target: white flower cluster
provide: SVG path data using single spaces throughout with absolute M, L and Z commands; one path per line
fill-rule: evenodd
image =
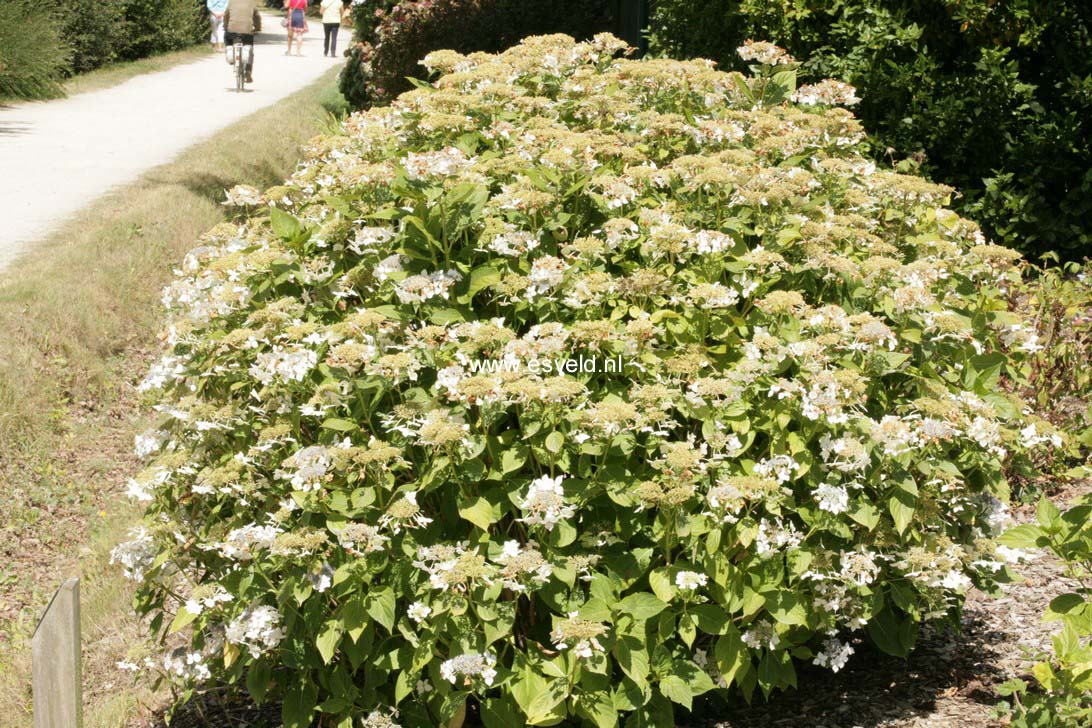
M 393 229 L 378 227 L 366 226 L 358 229 L 355 236 L 348 245 L 349 249 L 354 253 L 358 255 L 362 255 L 371 250 L 384 245 L 388 243 L 396 237 L 397 233 Z
M 140 527 L 130 532 L 131 540 L 120 544 L 111 551 L 110 564 L 121 564 L 127 578 L 139 582 L 143 581 L 146 573 L 152 566 L 156 558 L 157 552 L 153 538 L 144 527 Z
M 691 571 L 682 570 L 677 573 L 675 579 L 676 587 L 681 591 L 695 591 L 700 588 L 706 586 L 708 582 L 708 577 L 704 574 Z
M 412 152 L 407 155 L 404 161 L 407 176 L 413 180 L 423 180 L 455 176 L 468 167 L 472 165 L 474 160 L 469 158 L 460 150 L 454 147 L 449 147 L 441 151 L 416 153 Z
M 752 624 L 749 629 L 744 632 L 742 636 L 742 641 L 749 647 L 756 650 L 765 648 L 772 650 L 776 649 L 780 643 L 780 638 L 773 623 L 765 621 L 757 621 Z
M 549 532 L 559 523 L 572 518 L 576 511 L 575 506 L 566 502 L 562 485 L 565 476 L 542 476 L 531 483 L 526 494 L 517 504 L 523 514 L 522 522 L 534 526 L 541 526 Z
M 277 536 L 281 532 L 279 528 L 272 525 L 260 526 L 256 524 L 250 524 L 230 531 L 224 541 L 214 546 L 225 558 L 241 561 L 248 561 L 254 558 L 258 550 L 266 550 L 272 548 Z
M 851 85 L 832 79 L 827 79 L 815 84 L 800 86 L 791 96 L 793 102 L 808 105 L 853 105 L 859 103 L 861 99 L 856 94 L 856 89 Z
M 840 485 L 832 485 L 824 482 L 815 489 L 815 497 L 820 509 L 836 514 L 845 513 L 848 509 L 848 502 L 849 498 L 848 493 L 845 487 Z
M 460 676 L 469 684 L 475 679 L 479 679 L 487 686 L 491 686 L 497 675 L 495 667 L 496 661 L 495 656 L 489 653 L 467 653 L 444 661 L 440 667 L 440 676 L 454 685 Z
M 266 605 L 252 604 L 228 624 L 224 635 L 228 642 L 245 648 L 253 658 L 257 658 L 279 645 L 285 634 L 280 625 L 280 613 L 274 608 Z
M 395 292 L 400 302 L 405 303 L 422 303 L 434 297 L 448 298 L 451 287 L 463 278 L 457 270 L 448 270 L 412 275 L 400 282 L 396 287 Z
M 300 382 L 312 371 L 317 363 L 317 354 L 309 348 L 300 346 L 287 348 L 280 346 L 275 346 L 271 351 L 258 354 L 256 360 L 249 373 L 258 381 L 267 385 L 278 379 L 285 382 Z
M 843 643 L 833 637 L 824 641 L 823 648 L 815 656 L 813 661 L 816 665 L 829 668 L 833 672 L 838 672 L 844 667 L 855 650 L 848 642 Z

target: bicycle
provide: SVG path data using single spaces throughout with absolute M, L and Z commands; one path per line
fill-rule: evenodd
M 246 80 L 246 70 L 247 66 L 252 64 L 253 46 L 244 44 L 241 38 L 236 37 L 232 46 L 228 46 L 228 61 L 234 68 L 235 81 L 237 93 L 244 91 Z M 245 47 L 251 56 L 248 58 L 244 58 L 243 51 Z

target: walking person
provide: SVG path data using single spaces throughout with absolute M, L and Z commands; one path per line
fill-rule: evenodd
M 324 34 L 324 56 L 336 57 L 337 40 L 342 18 L 343 0 L 322 0 L 321 5 Z
M 211 43 L 215 52 L 223 52 L 225 48 L 224 29 L 224 18 L 228 5 L 228 0 L 207 0 L 206 5 L 209 15 L 209 19 L 211 30 Z
M 296 56 L 302 55 L 302 45 L 303 37 L 308 28 L 306 16 L 307 0 L 285 0 L 285 7 L 288 11 L 287 27 L 288 35 L 288 44 L 285 55 L 291 55 L 292 43 L 296 39 Z

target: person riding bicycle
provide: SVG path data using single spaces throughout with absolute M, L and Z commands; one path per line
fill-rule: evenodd
M 246 46 L 251 46 L 246 68 L 246 82 L 253 83 L 252 75 L 254 56 L 253 50 L 254 42 L 254 35 L 261 30 L 261 16 L 258 9 L 259 0 L 229 0 L 228 7 L 224 17 L 225 37 L 225 42 L 228 47 L 232 46 L 237 38 Z

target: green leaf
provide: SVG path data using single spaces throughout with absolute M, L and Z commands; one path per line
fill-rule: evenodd
M 888 502 L 888 509 L 894 521 L 897 531 L 901 534 L 905 532 L 913 517 L 915 509 L 915 497 L 902 488 L 895 488 Z
M 554 431 L 546 437 L 545 444 L 546 449 L 551 453 L 557 455 L 563 448 L 565 440 L 564 436 L 560 432 Z
M 743 642 L 738 628 L 730 622 L 725 634 L 717 640 L 714 649 L 714 658 L 719 669 L 726 682 L 730 685 L 738 673 L 750 665 L 750 655 L 749 650 Z
M 624 597 L 619 604 L 619 610 L 631 615 L 638 621 L 646 620 L 659 614 L 668 606 L 666 602 L 647 592 L 640 592 Z
M 807 621 L 807 610 L 801 597 L 797 592 L 785 589 L 766 594 L 766 606 L 772 617 L 780 623 L 788 625 L 805 625 Z
M 321 426 L 324 428 L 340 432 L 349 432 L 357 429 L 358 425 L 354 422 L 348 420 L 336 418 L 330 418 L 325 420 L 324 420 Z
M 622 671 L 641 687 L 645 686 L 650 670 L 650 662 L 648 653 L 642 641 L 633 637 L 624 637 L 616 643 L 614 654 Z
M 582 695 L 578 703 L 578 712 L 591 720 L 597 728 L 615 728 L 618 724 L 618 713 L 614 706 L 610 693 L 603 691 Z
M 271 674 L 271 667 L 269 662 L 265 659 L 259 659 L 252 664 L 248 669 L 246 681 L 247 691 L 256 704 L 261 705 L 263 701 L 270 684 Z
M 316 639 L 316 646 L 325 664 L 329 664 L 336 651 L 339 642 L 344 632 L 344 628 L 340 620 L 333 619 L 326 622 L 322 630 Z
M 537 695 L 545 691 L 547 687 L 547 680 L 535 670 L 522 656 L 517 653 L 517 663 L 513 665 L 515 674 L 511 689 L 511 694 L 523 712 L 528 714 L 532 703 Z M 520 657 L 523 664 L 519 665 Z
M 997 543 L 1013 548 L 1028 549 L 1037 547 L 1041 545 L 1040 540 L 1046 541 L 1046 537 L 1041 528 L 1031 524 L 1025 524 L 1010 529 L 997 538 Z
M 916 625 L 906 616 L 897 615 L 891 608 L 884 608 L 868 623 L 868 633 L 879 649 L 891 655 L 898 657 L 906 657 L 913 645 L 916 632 Z
M 669 573 L 664 569 L 656 569 L 649 574 L 649 582 L 653 591 L 658 598 L 666 602 L 670 602 L 674 597 L 676 593 L 676 588 L 672 582 Z
M 393 591 L 389 588 L 385 588 L 377 592 L 370 593 L 367 599 L 367 613 L 376 621 L 383 625 L 389 632 L 393 631 L 396 601 Z
M 1040 499 L 1037 506 L 1036 515 L 1037 520 L 1044 529 L 1050 529 L 1057 526 L 1061 516 L 1059 509 L 1044 495 Z
M 1062 594 L 1054 598 L 1050 603 L 1048 608 L 1044 614 L 1042 622 L 1051 622 L 1061 620 L 1073 615 L 1079 615 L 1084 609 L 1086 603 L 1083 597 L 1079 594 L 1070 592 Z
M 305 673 L 300 675 L 300 682 L 290 685 L 285 692 L 282 707 L 282 720 L 285 728 L 310 728 L 312 715 L 317 704 L 317 685 Z
M 183 606 L 176 614 L 168 629 L 168 633 L 173 633 L 178 631 L 188 625 L 197 619 L 198 615 L 191 613 Z
M 673 702 L 683 706 L 689 711 L 692 707 L 692 703 L 693 695 L 690 687 L 686 681 L 675 675 L 668 675 L 659 682 L 659 687 L 662 694 Z
M 689 610 L 693 617 L 697 627 L 703 632 L 713 635 L 722 634 L 727 624 L 728 616 L 723 609 L 715 605 L 700 605 L 692 607 Z
M 857 508 L 848 514 L 853 520 L 870 530 L 875 529 L 880 520 L 880 514 L 876 507 L 870 503 L 862 501 L 858 503 Z
M 500 506 L 492 503 L 484 497 L 479 496 L 469 505 L 459 509 L 459 513 L 462 518 L 475 525 L 483 531 L 488 531 L 489 527 L 500 520 L 503 512 Z
M 298 236 L 302 229 L 299 220 L 290 214 L 278 208 L 270 208 L 270 222 L 272 231 L 275 235 L 283 240 L 291 240 Z
M 546 688 L 534 696 L 527 710 L 527 724 L 532 725 L 554 725 L 565 716 L 565 701 L 568 696 L 567 687 L 562 679 L 547 684 Z
M 339 613 L 341 622 L 350 638 L 355 642 L 359 640 L 369 621 L 362 595 L 355 594 L 350 596 L 340 609 Z
M 527 447 L 521 444 L 514 444 L 503 452 L 501 456 L 501 474 L 508 474 L 520 470 L 527 461 L 528 451 Z
M 467 293 L 463 297 L 459 299 L 460 303 L 469 304 L 475 295 L 484 289 L 498 282 L 502 279 L 502 273 L 491 265 L 487 264 L 476 268 L 470 273 Z
M 505 696 L 505 697 L 485 699 L 481 705 L 481 719 L 486 728 L 508 728 L 519 725 L 522 721 L 519 711 L 512 698 Z

